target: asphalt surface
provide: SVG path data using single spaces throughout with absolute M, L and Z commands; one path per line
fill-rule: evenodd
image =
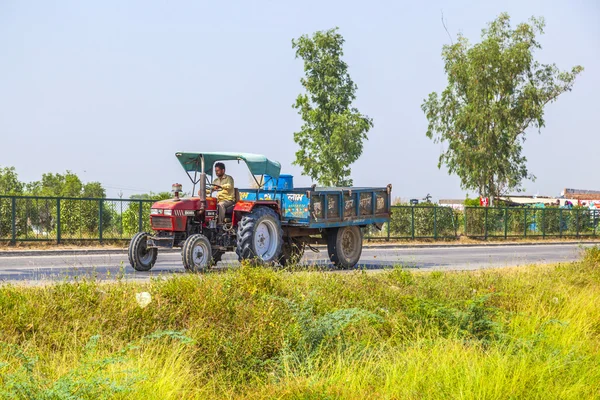
M 553 245 L 488 246 L 470 247 L 392 248 L 367 248 L 363 250 L 361 260 L 357 268 L 363 268 L 370 271 L 379 271 L 396 266 L 416 270 L 467 270 L 576 261 L 580 256 L 581 248 L 587 246 L 576 244 L 557 244 Z M 51 280 L 62 280 L 77 277 L 96 277 L 103 280 L 122 278 L 130 280 L 147 280 L 151 277 L 162 276 L 184 273 L 180 253 L 159 253 L 157 263 L 150 272 L 137 272 L 128 265 L 127 255 L 125 251 L 121 254 L 18 256 L 8 256 L 0 257 L 0 282 L 45 282 Z M 300 266 L 308 269 L 316 267 L 334 270 L 327 258 L 326 251 L 321 250 L 319 253 L 307 252 Z M 216 272 L 240 266 L 234 253 L 228 253 L 214 270 Z

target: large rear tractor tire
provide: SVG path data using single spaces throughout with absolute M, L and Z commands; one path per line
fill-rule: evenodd
M 257 207 L 251 212 L 243 216 L 238 225 L 236 253 L 240 261 L 245 260 L 249 260 L 262 265 L 271 265 L 277 263 L 279 260 L 283 243 L 283 233 L 280 220 L 277 214 L 271 209 L 267 207 Z
M 195 234 L 188 237 L 184 243 L 182 249 L 182 261 L 185 269 L 191 272 L 206 272 L 213 264 L 212 248 L 209 240 L 203 234 Z
M 340 228 L 330 229 L 327 234 L 327 244 L 328 252 L 331 262 L 337 267 L 343 269 L 353 268 L 358 262 L 362 253 L 363 236 L 362 232 L 358 226 L 348 226 Z
M 304 243 L 300 241 L 289 239 L 283 243 L 282 248 L 281 254 L 279 262 L 283 267 L 294 265 L 299 263 L 304 255 L 305 247 Z
M 149 234 L 145 232 L 136 233 L 129 244 L 128 251 L 128 257 L 130 265 L 137 271 L 149 271 L 154 265 L 156 261 L 158 252 L 156 248 L 147 249 L 147 241 Z

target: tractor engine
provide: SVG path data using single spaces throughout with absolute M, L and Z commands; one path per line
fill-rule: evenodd
M 198 197 L 180 198 L 181 185 L 175 184 L 173 188 L 173 198 L 155 202 L 152 206 L 150 212 L 150 221 L 154 235 L 149 238 L 148 246 L 165 248 L 180 247 L 189 236 L 201 233 L 208 237 L 211 243 L 218 244 L 216 239 L 220 236 L 217 227 L 217 198 L 207 197 L 205 204 Z

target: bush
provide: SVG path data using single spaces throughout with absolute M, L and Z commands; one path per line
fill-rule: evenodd
M 390 222 L 391 236 L 406 238 L 412 237 L 413 231 L 413 217 L 414 219 L 414 236 L 426 238 L 443 237 L 455 237 L 457 228 L 457 220 L 456 215 L 453 209 L 449 207 L 440 207 L 433 204 L 424 203 L 416 206 L 406 205 L 393 206 Z

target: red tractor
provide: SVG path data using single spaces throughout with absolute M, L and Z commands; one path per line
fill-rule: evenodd
M 224 253 L 235 250 L 239 260 L 251 260 L 264 264 L 285 264 L 301 259 L 305 246 L 315 243 L 327 244 L 330 259 L 337 266 L 348 268 L 357 264 L 362 251 L 362 228 L 372 223 L 378 227 L 389 220 L 391 186 L 380 188 L 312 188 L 294 189 L 292 183 L 288 186 L 280 186 L 280 164 L 261 155 L 241 153 L 176 153 L 177 157 L 193 184 L 192 195 L 199 185 L 199 197 L 180 197 L 181 185 L 174 185 L 174 198 L 157 202 L 152 205 L 150 218 L 153 233 L 140 232 L 133 237 L 129 245 L 128 254 L 130 265 L 138 271 L 148 271 L 154 266 L 159 248 L 170 248 L 181 247 L 183 266 L 190 271 L 204 271 L 219 262 Z M 217 198 L 207 196 L 207 189 L 212 186 L 212 173 L 215 162 L 228 160 L 245 161 L 253 177 L 259 176 L 258 189 L 235 191 L 236 203 L 226 210 L 224 222 L 218 225 Z
M 130 243 L 128 253 L 130 263 L 137 271 L 149 271 L 155 264 L 159 248 L 181 247 L 183 264 L 186 269 L 192 271 L 203 271 L 220 261 L 224 253 L 235 249 L 240 259 L 254 259 L 263 263 L 274 263 L 279 261 L 283 239 L 279 213 L 279 203 L 273 200 L 239 201 L 239 192 L 236 188 L 236 204 L 226 210 L 225 224 L 217 225 L 217 199 L 206 195 L 208 187 L 212 186 L 211 181 L 213 166 L 217 161 L 242 160 L 246 162 L 253 176 L 269 174 L 273 177 L 279 177 L 280 164 L 259 155 L 236 153 L 175 153 L 193 184 L 193 193 L 199 184 L 199 197 L 179 198 L 180 188 L 174 187 L 174 199 L 158 201 L 152 205 L 150 218 L 153 234 L 142 232 L 135 234 Z

